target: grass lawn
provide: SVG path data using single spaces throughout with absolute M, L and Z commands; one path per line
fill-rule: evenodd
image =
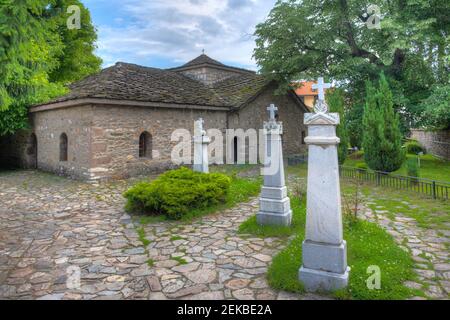
M 421 166 L 419 170 L 419 177 L 429 179 L 447 182 L 450 182 L 450 161 L 446 161 L 435 157 L 429 154 L 425 154 L 427 155 L 420 156 L 420 162 Z M 344 163 L 346 166 L 355 167 L 359 164 L 365 164 L 364 159 L 352 159 L 350 156 Z M 396 174 L 403 175 L 407 175 L 406 160 L 400 169 L 394 172 Z M 417 156 L 411 155 L 407 155 L 408 158 L 418 157 Z
M 254 178 L 255 177 L 242 178 L 236 175 L 242 171 L 249 170 L 249 166 L 244 168 L 238 169 L 231 174 L 229 174 L 232 179 L 229 191 L 225 202 L 211 207 L 199 209 L 192 209 L 178 221 L 187 222 L 191 221 L 194 219 L 205 215 L 210 214 L 229 208 L 233 207 L 239 203 L 248 201 L 252 197 L 258 195 L 260 191 L 262 180 L 260 177 Z M 140 223 L 144 225 L 167 220 L 166 215 L 160 215 L 156 216 L 138 216 Z
M 351 271 L 348 289 L 333 293 L 334 297 L 342 299 L 405 299 L 414 295 L 424 296 L 421 291 L 413 290 L 403 286 L 403 282 L 409 280 L 415 280 L 416 276 L 413 270 L 413 261 L 408 253 L 404 251 L 396 244 L 394 240 L 389 234 L 376 224 L 365 221 L 346 218 L 344 225 L 344 235 L 348 245 L 348 261 Z M 285 236 L 296 234 L 296 236 L 273 260 L 267 275 L 270 286 L 275 289 L 303 293 L 304 289 L 298 279 L 298 270 L 302 263 L 302 243 L 304 239 L 305 221 L 305 204 L 294 198 L 291 198 L 293 213 L 293 228 L 259 227 L 254 216 L 242 224 L 239 230 L 242 233 L 251 234 L 262 237 Z M 381 290 L 368 290 L 366 280 L 371 276 L 367 272 L 367 268 L 373 265 L 379 266 L 381 270 Z
M 366 205 L 373 210 L 378 210 L 389 211 L 385 214 L 392 220 L 395 218 L 396 214 L 401 214 L 405 216 L 413 218 L 418 222 L 418 226 L 425 228 L 432 228 L 438 230 L 450 230 L 450 201 L 442 200 L 435 200 L 416 193 L 411 191 L 403 190 L 397 190 L 390 192 L 386 192 L 387 188 L 374 186 L 373 184 L 365 183 L 360 186 L 360 191 L 364 197 Z M 355 193 L 356 185 L 353 181 L 347 180 L 342 180 L 341 187 L 344 196 L 350 196 Z

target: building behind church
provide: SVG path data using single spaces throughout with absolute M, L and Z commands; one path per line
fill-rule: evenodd
M 171 160 L 171 150 L 177 143 L 170 140 L 174 130 L 183 128 L 193 132 L 194 120 L 203 117 L 206 129 L 215 128 L 225 133 L 225 129 L 260 129 L 267 118 L 267 106 L 273 102 L 279 107 L 277 118 L 284 124 L 283 147 L 285 155 L 302 154 L 307 150 L 303 140 L 307 131 L 303 123 L 303 115 L 308 110 L 293 90 L 283 95 L 275 95 L 276 84 L 251 71 L 225 65 L 203 54 L 195 59 L 180 67 L 169 69 L 158 69 L 120 62 L 72 85 L 70 93 L 48 103 L 30 107 L 30 130 L 19 132 L 13 136 L 0 138 L 0 162 L 4 165 L 13 164 L 27 168 L 35 168 L 84 180 L 93 180 L 115 178 L 125 178 L 154 171 L 161 171 L 174 166 Z M 238 149 L 234 145 L 233 153 Z M 233 143 L 241 143 L 235 139 Z

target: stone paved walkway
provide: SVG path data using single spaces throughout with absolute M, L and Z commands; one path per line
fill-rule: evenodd
M 418 275 L 418 282 L 413 282 L 409 281 L 404 284 L 410 288 L 423 290 L 428 297 L 434 299 L 448 299 L 450 292 L 450 264 L 448 246 L 450 243 L 450 232 L 447 230 L 441 230 L 427 229 L 419 227 L 415 219 L 396 213 L 394 220 L 391 220 L 387 211 L 383 210 L 373 210 L 365 207 L 361 209 L 367 220 L 378 223 L 392 235 L 401 247 L 410 252 L 415 262 L 414 270 Z M 366 204 L 370 203 L 371 199 L 366 199 Z M 419 299 L 419 297 L 415 297 L 412 299 Z
M 182 224 L 174 222 L 161 222 L 145 226 L 145 236 L 151 243 L 145 248 L 129 216 L 122 210 L 124 202 L 121 194 L 131 182 L 123 181 L 100 185 L 90 185 L 34 171 L 0 172 L 0 299 L 7 299 L 176 299 L 319 299 L 314 295 L 298 295 L 270 290 L 265 280 L 265 273 L 273 255 L 280 249 L 281 243 L 277 239 L 241 238 L 236 235 L 238 225 L 256 210 L 256 201 L 244 204 L 216 215 L 205 217 L 191 224 Z M 78 270 L 81 276 L 80 287 L 76 287 Z
M 146 247 L 138 236 L 137 226 L 123 210 L 124 198 L 120 195 L 134 181 L 122 181 L 99 185 L 86 184 L 35 171 L 16 171 L 12 172 L 0 172 L 0 299 L 226 299 L 319 299 L 324 297 L 313 295 L 300 295 L 270 290 L 265 279 L 267 268 L 274 254 L 282 248 L 283 243 L 274 238 L 262 239 L 236 235 L 239 224 L 256 211 L 258 203 L 254 200 L 217 214 L 204 217 L 192 223 L 161 222 L 145 225 L 141 233 L 150 242 Z M 400 244 L 412 253 L 419 278 L 418 282 L 406 283 L 410 287 L 423 289 L 430 297 L 437 299 L 448 299 L 450 279 L 449 255 L 448 250 L 449 232 L 420 228 L 413 219 L 397 214 L 393 222 L 383 210 L 363 209 L 366 219 L 376 221 L 390 232 Z M 80 270 L 80 287 L 68 288 L 66 283 L 76 287 L 76 272 Z

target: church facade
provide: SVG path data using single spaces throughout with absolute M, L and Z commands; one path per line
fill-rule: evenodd
M 204 118 L 205 129 L 218 129 L 225 133 L 225 129 L 261 129 L 267 118 L 267 106 L 273 102 L 278 108 L 277 118 L 284 123 L 283 148 L 285 155 L 301 154 L 308 150 L 303 140 L 307 131 L 303 123 L 303 116 L 307 109 L 294 91 L 281 95 L 273 95 L 276 85 L 260 75 L 248 70 L 227 66 L 203 54 L 183 66 L 171 69 L 158 69 L 123 63 L 119 63 L 72 85 L 70 93 L 43 105 L 30 107 L 30 130 L 20 132 L 13 136 L 0 138 L 0 161 L 4 164 L 14 164 L 27 168 L 35 168 L 84 180 L 94 180 L 124 178 L 172 168 L 171 153 L 177 142 L 171 141 L 173 130 L 184 128 L 193 133 L 195 119 Z M 234 143 L 246 143 L 235 139 Z

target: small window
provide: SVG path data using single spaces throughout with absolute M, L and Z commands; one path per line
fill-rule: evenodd
M 152 158 L 152 136 L 149 132 L 144 132 L 140 135 L 139 140 L 139 157 L 142 158 Z
M 302 140 L 302 144 L 305 144 L 306 132 L 304 131 L 301 132 L 302 138 L 301 142 Z
M 66 134 L 64 133 L 62 133 L 60 137 L 60 161 L 64 162 L 67 161 L 68 161 L 68 138 Z

